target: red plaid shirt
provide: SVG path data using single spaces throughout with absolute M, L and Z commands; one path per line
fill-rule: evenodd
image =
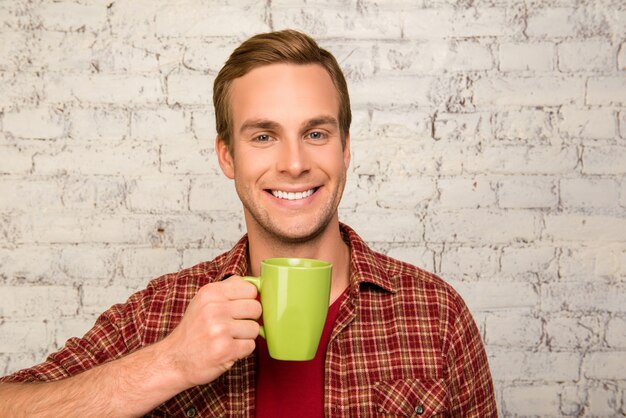
M 497 413 L 489 367 L 478 329 L 461 297 L 440 278 L 423 270 L 372 251 L 352 229 L 341 224 L 342 236 L 351 249 L 351 283 L 342 302 L 327 349 L 324 405 L 326 417 L 358 417 L 388 415 L 418 416 L 496 417 Z M 18 372 L 1 380 L 15 382 L 50 381 L 65 378 L 153 343 L 167 336 L 180 321 L 189 302 L 201 286 L 235 274 L 244 276 L 247 271 L 247 237 L 243 237 L 232 250 L 211 261 L 151 281 L 147 288 L 132 295 L 125 304 L 115 305 L 101 315 L 94 326 L 83 338 L 71 338 L 62 350 L 53 354 L 42 364 Z M 255 354 L 239 361 L 216 381 L 184 391 L 151 412 L 148 416 L 254 416 L 255 396 Z

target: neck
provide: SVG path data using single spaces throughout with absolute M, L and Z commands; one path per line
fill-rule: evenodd
M 259 276 L 261 261 L 268 258 L 285 257 L 307 258 L 323 260 L 329 262 L 333 265 L 332 272 L 331 303 L 335 301 L 349 285 L 350 265 L 350 251 L 348 245 L 342 240 L 337 214 L 333 219 L 325 229 L 317 236 L 307 241 L 295 243 L 285 241 L 253 228 L 248 230 L 249 252 L 249 268 L 252 275 Z

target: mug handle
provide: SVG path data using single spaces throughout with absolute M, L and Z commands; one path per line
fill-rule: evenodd
M 243 276 L 242 279 L 254 285 L 255 285 L 260 294 L 261 288 L 261 281 L 260 277 L 247 276 Z M 259 331 L 259 335 L 265 339 L 266 338 L 265 334 L 265 330 L 263 325 L 261 325 Z

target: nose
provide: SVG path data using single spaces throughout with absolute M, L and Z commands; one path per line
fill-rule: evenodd
M 293 177 L 297 177 L 310 170 L 310 157 L 304 141 L 295 138 L 287 140 L 281 142 L 277 163 L 277 169 L 281 172 L 288 174 Z

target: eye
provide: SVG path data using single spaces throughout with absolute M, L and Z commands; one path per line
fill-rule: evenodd
M 254 141 L 259 142 L 268 142 L 272 139 L 271 138 L 268 134 L 262 134 L 255 137 L 254 136 Z
M 313 131 L 307 134 L 307 138 L 314 140 L 320 140 L 325 138 L 325 136 L 322 132 L 318 131 Z

